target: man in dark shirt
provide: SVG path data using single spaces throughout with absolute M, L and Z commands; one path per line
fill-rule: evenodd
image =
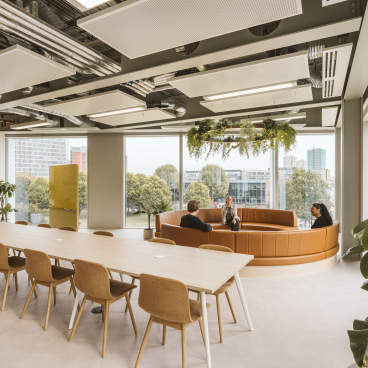
M 188 214 L 182 216 L 180 226 L 183 227 L 187 228 L 198 229 L 204 232 L 209 232 L 212 230 L 212 226 L 204 222 L 198 217 L 197 217 L 200 207 L 200 201 L 192 200 L 188 202 L 187 208 Z

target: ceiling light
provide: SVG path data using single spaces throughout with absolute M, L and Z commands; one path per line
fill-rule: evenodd
M 290 82 L 282 84 L 261 87 L 249 89 L 241 90 L 230 92 L 218 94 L 206 96 L 204 96 L 204 99 L 209 100 L 215 100 L 227 98 L 236 97 L 246 95 L 259 93 L 264 92 L 289 88 L 296 86 L 296 82 Z
M 306 115 L 302 113 L 302 114 L 295 115 L 297 114 L 284 114 L 284 116 L 280 116 L 276 117 L 271 116 L 259 118 L 250 119 L 251 122 L 254 123 L 259 123 L 263 122 L 266 118 L 269 118 L 275 121 L 291 120 L 298 119 L 306 118 Z
M 93 7 L 97 6 L 106 2 L 110 0 L 77 0 L 77 2 L 81 4 L 87 9 L 89 9 Z
M 47 120 L 41 120 L 37 121 L 34 121 L 26 123 L 17 124 L 13 126 L 10 126 L 10 129 L 13 130 L 29 129 L 30 128 L 46 126 L 50 125 L 50 122 Z
M 140 106 L 136 107 L 130 108 L 125 109 L 117 110 L 106 112 L 96 114 L 86 115 L 91 118 L 95 118 L 111 116 L 115 115 L 126 114 L 143 110 L 146 110 L 146 106 Z

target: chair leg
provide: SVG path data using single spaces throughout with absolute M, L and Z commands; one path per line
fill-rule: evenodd
M 6 277 L 6 284 L 5 286 L 3 299 L 2 304 L 1 311 L 3 311 L 5 307 L 5 303 L 6 301 L 7 295 L 10 279 L 10 271 L 8 271 L 5 277 Z
M 21 319 L 23 319 L 25 313 L 27 308 L 32 295 L 35 290 L 36 281 L 34 280 L 32 280 L 32 286 L 27 299 L 21 315 L 20 318 Z
M 225 293 L 230 309 L 235 323 L 237 323 L 237 321 L 232 305 L 228 292 L 227 290 Z
M 131 306 L 130 299 L 128 295 L 126 295 L 125 298 L 126 298 L 127 306 L 129 310 L 129 312 L 131 319 L 135 334 L 139 334 L 138 333 L 136 325 L 135 320 Z
M 102 321 L 104 324 L 105 318 L 105 308 L 104 304 L 101 305 L 102 311 Z
M 104 358 L 106 355 L 106 350 L 107 336 L 108 326 L 109 308 L 109 302 L 107 301 L 106 300 L 105 304 L 104 329 L 103 342 L 102 357 Z
M 54 301 L 54 305 L 58 304 L 57 303 L 56 290 L 56 286 L 53 287 Z
M 16 291 L 18 291 L 18 280 L 17 273 L 14 273 L 14 277 L 15 283 Z
M 181 333 L 182 341 L 182 368 L 186 368 L 187 364 L 186 363 L 186 328 L 182 325 Z
M 153 321 L 153 316 L 151 315 L 149 320 L 142 344 L 138 355 L 136 363 L 134 368 L 138 368 L 139 365 L 141 360 L 146 343 L 148 338 Z
M 221 316 L 220 303 L 219 294 L 217 294 L 216 297 L 217 310 L 218 318 L 219 329 L 220 339 L 220 343 L 224 342 L 223 341 L 222 325 Z
M 110 270 L 108 270 L 109 275 L 112 280 L 114 279 L 112 274 Z
M 87 296 L 88 295 L 84 295 L 84 296 L 81 307 L 80 308 L 75 322 L 70 336 L 69 338 L 69 342 L 71 342 L 74 336 L 76 329 L 76 328 L 78 324 L 82 313 L 86 302 Z
M 16 252 L 14 248 L 13 251 L 13 255 L 16 256 Z
M 166 341 L 166 327 L 168 326 L 164 325 L 163 326 L 163 332 L 162 345 L 165 345 Z
M 36 290 L 36 286 L 35 284 L 34 290 L 34 294 L 35 298 L 38 298 L 38 295 Z M 31 283 L 33 283 L 33 279 L 30 279 Z
M 49 287 L 49 291 L 47 307 L 46 313 L 45 324 L 44 330 L 47 330 L 48 326 L 50 312 L 51 304 L 52 295 L 53 287 L 53 283 L 50 283 Z
M 202 318 L 198 318 L 200 319 L 198 320 L 200 328 L 203 341 L 205 344 L 204 333 L 203 326 L 203 322 Z
M 134 285 L 135 283 L 135 278 L 132 278 L 131 284 Z M 132 289 L 129 293 L 129 298 L 130 300 L 133 291 Z M 128 305 L 127 305 L 125 310 L 125 314 L 126 313 L 128 309 Z
M 70 276 L 70 281 L 71 287 L 74 295 L 74 299 L 76 296 L 76 291 L 74 283 L 73 276 Z

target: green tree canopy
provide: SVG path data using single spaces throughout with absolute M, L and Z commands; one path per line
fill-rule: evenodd
M 156 169 L 154 174 L 165 181 L 168 184 L 171 191 L 178 190 L 179 190 L 179 174 L 177 169 L 174 165 L 170 164 L 166 164 L 166 165 L 161 166 Z
M 203 167 L 201 171 L 201 182 L 209 188 L 209 192 L 212 199 L 215 198 L 222 198 L 226 196 L 228 192 L 229 186 L 229 182 L 227 178 L 225 170 L 218 165 L 212 165 L 210 164 Z
M 87 175 L 84 171 L 80 171 L 79 174 L 79 214 L 80 214 L 82 210 L 87 208 Z
M 303 168 L 294 168 L 291 180 L 285 183 L 285 209 L 295 211 L 298 218 L 310 222 L 311 219 L 310 208 L 313 203 L 324 203 L 329 211 L 331 210 L 332 204 L 331 196 L 328 191 L 328 184 L 317 174 L 309 170 L 308 171 Z M 280 199 L 282 202 L 282 188 L 280 188 Z
M 137 207 L 139 206 L 139 200 L 142 193 L 142 189 L 145 183 L 146 185 L 148 178 L 143 174 L 137 174 L 135 175 L 131 173 L 126 173 L 126 196 L 127 206 L 128 208 Z
M 37 205 L 39 209 L 43 210 L 44 209 L 48 209 L 49 207 L 49 180 L 45 177 L 38 177 L 37 179 L 31 182 L 28 188 L 27 193 L 29 204 Z
M 148 178 L 146 184 L 143 185 L 140 197 L 139 198 L 139 202 L 146 204 L 150 204 L 150 202 L 157 203 L 170 200 L 171 201 L 172 194 L 168 185 L 164 180 L 160 178 L 156 175 L 152 175 L 152 176 Z
M 15 199 L 16 204 L 20 203 L 24 203 L 27 204 L 28 202 L 27 191 L 30 184 L 37 178 L 30 173 L 23 172 L 21 173 L 16 174 L 15 179 L 15 184 L 17 187 Z
M 201 208 L 208 208 L 210 207 L 211 199 L 209 193 L 209 188 L 205 185 L 203 183 L 197 182 L 193 182 L 186 188 L 185 193 L 185 201 L 188 202 L 191 200 L 197 200 L 201 202 Z

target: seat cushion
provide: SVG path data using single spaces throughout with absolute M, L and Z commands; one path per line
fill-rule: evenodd
M 225 230 L 229 229 L 229 226 L 225 225 L 220 222 L 212 222 L 214 223 L 209 223 L 207 224 L 211 225 L 213 230 L 218 230 L 227 229 Z
M 194 301 L 196 300 L 189 299 L 190 305 L 190 311 L 191 317 L 193 321 L 197 321 L 202 315 L 201 307 L 201 303 L 198 301 Z M 207 310 L 211 307 L 211 304 L 207 303 L 206 302 L 206 306 Z
M 110 292 L 113 297 L 116 298 L 137 287 L 136 285 L 133 285 L 129 283 L 122 282 L 117 280 L 110 280 Z
M 11 268 L 25 267 L 26 259 L 22 257 L 14 256 L 8 258 L 8 263 Z
M 52 276 L 54 280 L 58 280 L 58 281 L 71 276 L 75 274 L 75 273 L 74 269 L 71 269 L 58 266 L 52 265 Z

